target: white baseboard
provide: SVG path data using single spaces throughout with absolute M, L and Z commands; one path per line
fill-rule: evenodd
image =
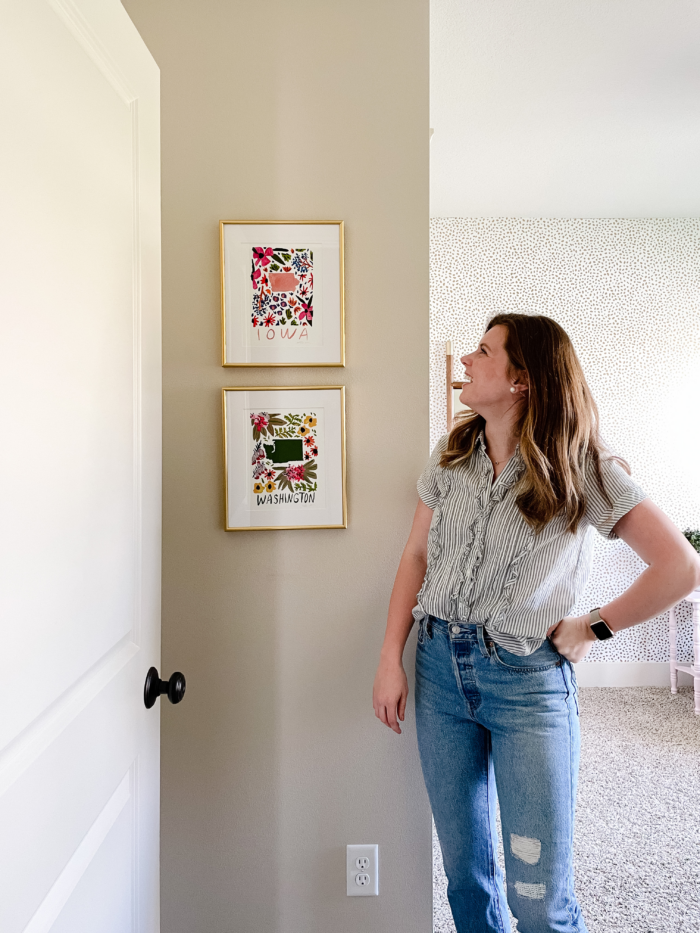
M 575 665 L 577 683 L 582 687 L 632 687 L 643 686 L 666 687 L 670 690 L 670 670 L 668 662 L 584 662 Z M 692 677 L 681 670 L 678 674 L 678 686 L 686 686 L 694 684 Z

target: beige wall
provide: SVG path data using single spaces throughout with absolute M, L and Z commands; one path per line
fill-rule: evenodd
M 163 809 L 162 854 L 164 933 L 315 933 L 427 933 L 431 928 L 430 815 L 420 776 L 411 712 L 407 733 L 399 739 L 375 721 L 371 706 L 371 688 L 391 584 L 416 501 L 415 481 L 428 453 L 428 0 L 267 0 L 124 0 L 162 72 L 164 367 L 164 509 L 163 670 L 183 669 L 189 681 L 184 704 L 163 709 Z M 347 365 L 346 369 L 236 370 L 220 368 L 218 226 L 220 218 L 343 218 L 346 222 Z M 223 385 L 310 384 L 347 384 L 349 529 L 231 534 L 223 531 L 220 390 Z M 345 893 L 345 844 L 380 843 L 380 897 L 348 898 Z

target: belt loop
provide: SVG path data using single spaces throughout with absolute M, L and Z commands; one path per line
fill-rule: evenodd
M 432 616 L 428 614 L 426 621 L 425 627 L 426 633 L 432 641 L 433 633 Z
M 483 656 L 486 657 L 490 657 L 490 648 L 487 646 L 484 635 L 485 631 L 483 625 L 477 624 L 477 636 L 479 647 Z

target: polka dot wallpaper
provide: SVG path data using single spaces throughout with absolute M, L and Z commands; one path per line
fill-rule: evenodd
M 431 447 L 446 430 L 444 358 L 446 340 L 452 339 L 456 361 L 455 378 L 463 376 L 458 357 L 473 350 L 488 318 L 499 312 L 543 313 L 557 320 L 571 336 L 600 410 L 602 432 L 607 445 L 630 463 L 634 478 L 681 529 L 700 525 L 700 220 L 437 218 L 431 219 Z M 622 592 L 645 566 L 623 542 L 607 542 L 598 536 L 589 584 L 576 611 L 582 613 Z M 668 614 L 621 633 L 611 642 L 593 646 L 589 661 L 668 661 Z M 679 616 L 679 657 L 685 660 L 693 656 L 689 605 L 683 602 Z

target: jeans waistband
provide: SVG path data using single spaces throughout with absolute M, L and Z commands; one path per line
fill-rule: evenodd
M 425 621 L 431 620 L 432 625 L 447 631 L 453 626 L 458 626 L 464 634 L 470 632 L 475 633 L 480 628 L 486 628 L 483 623 L 468 622 L 459 620 L 445 620 L 432 615 L 426 615 Z
M 494 643 L 483 623 L 471 623 L 459 621 L 448 621 L 428 614 L 424 621 L 428 636 L 432 638 L 432 629 L 444 632 L 450 639 L 476 637 L 481 653 L 486 657 L 490 656 Z

